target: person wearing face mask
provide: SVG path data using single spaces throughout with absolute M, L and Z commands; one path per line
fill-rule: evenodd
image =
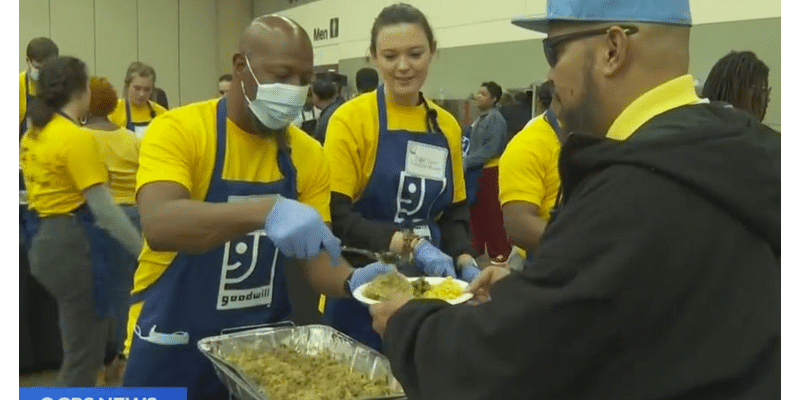
M 699 99 L 689 69 L 691 14 L 689 0 L 548 0 L 547 14 L 514 19 L 517 26 L 548 34 L 542 44 L 554 87 L 553 104 L 566 136 L 559 159 L 561 196 L 532 260 L 520 273 L 488 266 L 469 289 L 479 295 L 475 305 L 425 301 L 390 301 L 372 306 L 376 329 L 383 334 L 392 372 L 412 399 L 509 400 L 537 399 L 726 400 L 777 399 L 781 397 L 781 194 L 780 135 L 749 115 L 726 104 Z
M 40 93 L 31 103 L 28 112 L 32 125 L 20 141 L 20 161 L 28 190 L 30 211 L 38 217 L 38 224 L 34 230 L 30 252 L 31 274 L 56 298 L 63 351 L 63 361 L 57 377 L 58 386 L 94 386 L 97 372 L 102 365 L 106 341 L 108 309 L 108 281 L 111 258 L 106 249 L 117 241 L 131 254 L 138 254 L 142 246 L 141 236 L 120 207 L 115 204 L 108 186 L 108 173 L 96 141 L 91 132 L 78 126 L 79 119 L 88 113 L 90 104 L 89 83 L 85 63 L 73 57 L 57 57 L 42 65 L 37 81 Z
M 188 399 L 227 399 L 228 393 L 209 362 L 196 347 L 199 339 L 219 334 L 223 329 L 283 321 L 292 318 L 285 274 L 288 258 L 298 259 L 314 290 L 333 296 L 349 296 L 355 287 L 392 268 L 378 263 L 356 270 L 341 260 L 340 242 L 325 223 L 330 220 L 330 166 L 319 143 L 291 123 L 303 107 L 313 73 L 312 44 L 305 30 L 288 18 L 273 15 L 256 18 L 245 30 L 232 61 L 232 84 L 226 96 L 173 109 L 155 120 L 142 140 L 136 188 L 145 245 L 134 277 L 126 349 L 128 357 L 123 385 L 127 386 L 188 387 Z
M 374 22 L 371 33 L 370 53 L 382 76 L 384 84 L 345 103 L 331 116 L 326 133 L 325 152 L 334 168 L 331 185 L 331 209 L 334 233 L 348 246 L 379 252 L 388 250 L 414 254 L 415 269 L 403 273 L 408 275 L 451 276 L 469 281 L 479 273 L 472 251 L 468 230 L 469 211 L 466 204 L 461 151 L 461 132 L 458 122 L 450 113 L 422 96 L 420 89 L 425 81 L 436 44 L 432 30 L 424 14 L 411 5 L 400 3 L 383 8 Z M 352 299 L 325 299 L 322 306 L 326 323 L 369 346 L 380 350 L 381 340 L 371 327 L 371 319 L 365 306 Z M 369 259 L 354 257 L 349 259 L 354 266 L 366 266 Z
M 41 67 L 45 62 L 59 56 L 59 50 L 56 44 L 50 39 L 46 37 L 38 37 L 30 41 L 27 46 L 26 53 L 26 60 L 28 69 L 19 74 L 19 110 L 20 140 L 29 127 L 26 118 L 26 112 L 29 106 L 31 100 L 38 92 L 36 84 Z
M 168 111 L 163 106 L 151 100 L 154 90 L 156 78 L 156 71 L 149 65 L 137 61 L 130 64 L 124 81 L 123 98 L 119 98 L 117 108 L 109 115 L 109 119 L 118 126 L 127 128 L 141 138 L 149 125 L 155 117 Z

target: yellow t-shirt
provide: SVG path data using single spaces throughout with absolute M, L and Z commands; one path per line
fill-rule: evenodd
M 25 82 L 27 78 L 27 71 L 24 71 L 19 74 L 19 90 L 20 94 L 19 111 L 19 123 L 21 124 L 23 120 L 26 113 L 27 107 Z M 36 81 L 29 81 L 28 86 L 30 96 L 34 96 L 38 92 Z
M 331 165 L 335 166 L 331 181 L 331 190 L 350 196 L 354 201 L 358 199 L 369 180 L 375 163 L 379 132 L 379 119 L 377 107 L 377 90 L 359 96 L 345 103 L 334 112 L 328 124 L 324 148 Z M 432 102 L 428 102 L 429 106 L 438 112 L 438 122 L 448 142 L 453 169 L 453 204 L 466 199 L 461 150 L 461 129 L 456 119 L 448 112 Z M 387 127 L 391 130 L 406 130 L 423 134 L 427 131 L 426 120 L 426 110 L 424 106 L 406 107 L 395 104 L 387 96 L 386 100 L 387 112 Z
M 147 105 L 143 105 L 139 106 L 131 103 L 131 118 L 134 123 L 143 123 L 152 121 L 151 110 Z M 113 112 L 108 117 L 112 122 L 121 127 L 125 128 L 127 123 L 125 104 L 125 99 L 119 99 L 117 106 Z M 164 114 L 167 110 L 162 106 L 157 103 L 147 100 L 157 116 Z
M 135 196 L 136 174 L 139 162 L 140 139 L 132 132 L 124 128 L 113 131 L 98 130 L 85 128 L 93 134 L 98 143 L 101 155 L 109 171 L 110 187 L 115 203 L 123 205 L 135 205 Z
M 162 181 L 175 182 L 187 188 L 193 200 L 203 201 L 208 191 L 215 161 L 216 147 L 216 109 L 218 98 L 173 109 L 152 122 L 141 144 L 136 190 L 151 182 Z M 266 138 L 245 132 L 228 119 L 226 155 L 222 173 L 223 179 L 252 182 L 274 182 L 282 177 L 277 162 L 277 141 L 273 138 Z M 288 128 L 288 141 L 291 148 L 291 157 L 297 172 L 298 200 L 315 208 L 326 222 L 330 222 L 330 167 L 319 142 L 291 124 Z M 153 251 L 145 241 L 134 278 L 134 294 L 149 286 L 165 271 L 177 253 Z
M 43 217 L 69 213 L 85 203 L 82 192 L 93 185 L 107 182 L 108 173 L 100 155 L 99 147 L 93 135 L 59 114 L 54 114 L 53 118 L 42 130 L 29 130 L 23 137 L 20 143 L 20 163 L 22 167 L 29 200 L 29 207 L 36 210 Z M 36 139 L 31 136 L 34 132 L 38 132 Z
M 522 201 L 534 204 L 539 208 L 539 217 L 549 221 L 550 211 L 555 204 L 560 184 L 558 169 L 558 161 L 561 147 L 556 133 L 545 119 L 544 115 L 540 115 L 527 124 L 519 133 L 512 138 L 501 157 L 499 167 L 499 192 L 501 206 L 512 201 Z

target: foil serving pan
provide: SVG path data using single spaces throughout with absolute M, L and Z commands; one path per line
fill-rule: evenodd
M 350 365 L 350 370 L 363 373 L 370 379 L 377 380 L 388 379 L 390 390 L 400 393 L 404 390 L 391 373 L 389 360 L 383 355 L 328 326 L 322 325 L 304 325 L 306 326 L 268 327 L 204 338 L 198 342 L 198 348 L 212 363 L 221 380 L 235 397 L 240 400 L 275 400 L 244 373 L 225 360 L 229 356 L 239 351 L 270 352 L 284 346 L 306 355 L 315 355 L 322 352 L 327 352 L 337 359 Z M 405 395 L 390 395 L 386 396 L 360 398 L 357 400 L 375 400 L 406 399 Z

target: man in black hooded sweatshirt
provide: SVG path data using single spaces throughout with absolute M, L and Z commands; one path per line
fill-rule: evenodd
M 533 259 L 520 273 L 489 267 L 471 285 L 479 304 L 450 305 L 442 301 L 397 298 L 371 307 L 375 329 L 380 333 L 393 370 L 411 400 L 562 399 L 778 399 L 780 390 L 780 136 L 744 112 L 721 103 L 711 103 L 696 96 L 688 70 L 690 17 L 688 0 L 549 0 L 547 17 L 516 20 L 515 24 L 549 34 L 543 45 L 555 88 L 553 102 L 567 133 L 561 155 L 562 198 Z

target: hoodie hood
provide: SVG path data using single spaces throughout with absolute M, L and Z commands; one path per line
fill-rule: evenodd
M 780 254 L 780 134 L 755 120 L 743 111 L 735 109 L 723 102 L 679 107 L 657 116 L 645 124 L 625 142 L 579 134 L 572 134 L 563 146 L 560 166 L 564 196 L 567 200 L 571 190 L 588 175 L 615 164 L 627 164 L 645 168 L 675 181 L 689 188 L 728 212 L 766 240 Z

